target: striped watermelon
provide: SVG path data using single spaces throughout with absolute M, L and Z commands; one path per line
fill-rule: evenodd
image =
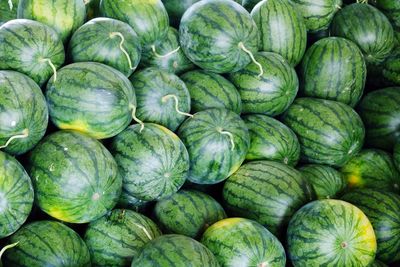
M 4 266 L 27 266 L 32 267 L 55 266 L 74 266 L 87 267 L 91 266 L 90 255 L 87 247 L 78 234 L 68 227 L 61 223 L 53 221 L 37 221 L 24 226 L 17 232 L 11 236 L 10 241 L 14 243 L 18 242 L 18 245 L 12 249 L 6 251 L 4 257 Z
M 48 124 L 48 110 L 46 101 L 39 86 L 34 81 L 24 74 L 12 71 L 0 71 L 0 148 L 10 154 L 16 155 L 24 153 L 34 147 L 44 135 Z
M 395 52 L 388 57 L 383 64 L 382 69 L 382 74 L 384 82 L 389 85 L 400 86 L 400 50 L 397 50 L 397 52 Z
M 152 203 L 153 202 L 141 200 L 130 195 L 124 188 L 119 199 L 117 206 L 118 207 L 125 209 L 129 209 L 138 212 L 142 213 L 146 212 L 149 207 Z
M 20 163 L 14 158 L 0 151 L 0 176 L 1 180 L 0 185 L 0 238 L 8 236 L 17 231 L 26 220 L 31 211 L 34 198 L 34 192 L 30 178 Z
M 300 145 L 297 137 L 291 129 L 276 119 L 260 114 L 246 115 L 243 118 L 249 130 L 250 136 L 250 148 L 246 156 L 246 160 L 268 160 L 277 161 L 292 166 L 296 165 L 300 157 Z
M 288 253 L 293 265 L 296 266 L 367 266 L 374 261 L 377 245 L 373 227 L 367 217 L 360 209 L 353 205 L 340 200 L 319 200 L 310 203 L 301 208 L 293 217 L 290 222 L 287 233 Z
M 201 243 L 211 250 L 215 255 L 221 266 L 269 266 L 284 267 L 286 262 L 286 256 L 283 246 L 275 236 L 260 224 L 251 220 L 240 218 L 230 218 L 217 222 L 208 228 L 201 239 Z
M 312 199 L 312 194 L 311 189 L 308 184 L 302 177 L 301 173 L 289 166 L 278 162 L 266 161 L 254 161 L 242 165 L 239 170 L 229 177 L 224 186 L 223 191 L 223 199 L 228 211 L 231 215 L 243 217 L 255 220 L 264 226 L 275 235 L 282 236 L 291 217 L 299 208 Z
M 133 259 L 138 256 L 143 246 L 151 240 L 161 235 L 160 231 L 155 224 L 155 223 L 145 216 L 130 210 L 115 209 L 109 214 L 95 221 L 90 223 L 85 233 L 84 240 L 90 252 L 91 258 L 91 262 L 93 266 L 129 266 Z
M 17 18 L 17 12 L 18 4 L 19 0 L 10 0 L 12 1 L 6 0 L 1 0 L 0 3 L 0 26 L 6 22 Z
M 18 7 L 18 18 L 23 19 L 29 19 L 41 22 L 55 29 L 62 39 L 64 43 L 67 43 L 69 38 L 75 30 L 81 26 L 85 22 L 86 11 L 84 1 L 80 0 L 20 0 Z
M 187 150 L 179 138 L 172 132 L 163 126 L 148 123 L 143 129 L 138 125 L 134 125 L 129 127 L 113 139 L 111 146 L 111 151 L 119 167 L 119 170 L 123 178 L 123 189 L 129 195 L 141 200 L 150 201 L 168 197 L 177 192 L 184 183 L 188 175 L 189 165 L 189 159 Z
M 164 233 L 173 233 L 188 236 L 193 238 L 200 237 L 203 232 L 211 225 L 216 222 L 226 218 L 225 212 L 221 205 L 217 201 L 207 194 L 198 191 L 190 190 L 182 190 L 168 198 L 161 200 L 155 204 L 154 213 L 155 220 Z
M 195 113 L 201 111 L 212 108 L 223 108 L 228 109 L 240 115 L 242 109 L 242 105 L 240 95 L 234 85 L 222 76 L 218 74 L 202 70 L 193 70 L 184 74 L 180 77 L 185 83 L 189 91 L 191 98 L 191 112 Z
M 375 1 L 371 1 L 373 5 L 383 12 L 392 24 L 393 27 L 395 31 L 395 35 L 397 39 L 397 46 L 399 46 L 400 44 L 400 2 L 397 0 L 373 0 Z
M 245 159 L 250 144 L 250 140 L 247 127 L 242 119 L 234 112 L 224 109 L 210 109 L 196 113 L 193 117 L 186 120 L 177 131 L 178 135 L 186 146 L 189 152 L 190 164 L 190 169 L 188 179 L 192 182 L 200 184 L 215 184 L 224 180 L 238 169 Z
M 29 155 L 28 173 L 32 179 L 35 190 L 35 196 L 36 202 L 41 209 L 51 216 L 62 221 L 74 223 L 85 223 L 97 219 L 105 214 L 114 207 L 121 193 L 122 181 L 121 177 L 118 172 L 118 167 L 112 156 L 100 142 L 85 135 L 76 132 L 68 131 L 59 131 L 47 136 Z
M 358 107 L 359 113 L 365 125 L 366 129 L 367 142 L 370 146 L 384 149 L 391 150 L 396 142 L 400 140 L 400 87 L 392 87 L 378 90 L 368 93 L 362 100 Z
M 64 48 L 61 39 L 53 29 L 41 23 L 29 20 L 21 19 L 10 21 L 2 25 L 0 29 L 0 69 L 5 70 L 14 70 L 26 74 L 42 87 L 51 76 L 64 62 Z
M 110 66 L 120 71 L 128 77 L 132 74 L 138 65 L 141 58 L 141 47 L 139 38 L 133 29 L 127 24 L 117 20 L 106 18 L 97 18 L 88 22 L 79 28 L 73 35 L 69 43 L 69 53 L 70 57 L 73 62 L 82 62 L 89 61 L 102 63 Z
M 307 180 L 314 190 L 318 199 L 325 199 L 336 198 L 341 195 L 341 194 L 347 186 L 346 181 L 342 173 L 329 166 L 312 164 L 302 166 L 299 170 L 302 174 L 304 179 Z
M 181 18 L 185 11 L 196 2 L 199 2 L 199 0 L 162 0 L 163 3 L 169 15 L 169 18 L 171 25 L 175 26 L 179 26 Z
M 354 107 L 362 96 L 367 74 L 366 65 L 362 54 L 356 44 L 343 38 L 335 37 L 329 37 L 320 40 L 311 46 L 307 51 L 302 61 L 300 68 L 301 92 L 306 96 L 332 100 L 339 101 Z
M 116 135 L 128 126 L 132 119 L 132 115 L 136 108 L 136 102 L 135 93 L 130 82 L 123 74 L 112 68 L 100 63 L 86 62 L 71 64 L 62 68 L 58 73 L 56 83 L 52 78 L 47 85 L 46 96 L 48 102 L 50 117 L 53 123 L 60 129 L 69 129 L 76 130 L 89 135 L 97 139 L 102 139 L 111 137 Z
M 251 14 L 257 25 L 260 31 L 261 39 L 261 51 L 275 52 L 283 56 L 293 66 L 297 65 L 303 56 L 306 49 L 307 35 L 306 25 L 301 15 L 290 0 L 265 0 L 257 4 L 252 11 Z
M 205 0 L 194 4 L 186 11 L 182 18 L 180 25 L 180 42 L 183 50 L 189 59 L 198 66 L 208 71 L 219 73 L 225 73 L 237 71 L 243 68 L 251 62 L 251 57 L 258 51 L 259 36 L 257 26 L 247 11 L 237 3 L 229 0 Z
M 196 240 L 180 235 L 172 234 L 170 235 L 163 235 L 147 243 L 138 257 L 133 260 L 131 267 L 137 267 L 135 266 L 145 267 L 162 266 L 181 267 L 179 266 L 219 267 L 218 262 L 212 252 Z
M 347 162 L 351 157 L 360 151 L 364 141 L 365 132 L 363 124 L 357 113 L 350 107 L 342 103 L 328 100 L 324 100 L 312 98 L 298 98 L 283 116 L 283 122 L 297 134 L 301 145 L 301 158 L 304 162 L 340 166 Z
M 398 171 L 400 172 L 400 141 L 398 141 L 395 146 L 394 149 L 393 157 L 395 166 L 396 166 Z

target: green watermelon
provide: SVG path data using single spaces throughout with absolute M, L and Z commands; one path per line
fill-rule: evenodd
M 11 236 L 10 241 L 14 243 L 18 242 L 18 245 L 12 249 L 6 251 L 4 257 L 4 266 L 27 266 L 31 267 L 56 266 L 72 266 L 87 267 L 91 266 L 90 255 L 87 247 L 79 235 L 71 229 L 61 223 L 53 221 L 37 221 L 24 226 L 17 232 Z
M 299 170 L 302 174 L 304 179 L 307 180 L 314 190 L 318 199 L 325 199 L 336 198 L 341 195 L 341 194 L 347 186 L 346 181 L 342 173 L 333 168 L 329 166 L 312 164 L 302 166 Z
M 157 227 L 155 223 L 145 216 L 130 210 L 115 209 L 109 214 L 89 224 L 84 237 L 85 242 L 90 252 L 91 258 L 91 262 L 93 266 L 129 266 L 133 259 L 138 256 L 143 246 L 151 240 L 161 235 L 160 231 Z
M 389 85 L 400 86 L 400 50 L 397 50 L 397 51 L 393 53 L 387 58 L 383 64 L 382 69 L 382 74 L 384 82 Z
M 216 222 L 226 218 L 225 212 L 221 205 L 217 201 L 207 194 L 198 191 L 190 190 L 181 190 L 170 197 L 157 202 L 154 209 L 154 214 L 155 220 L 164 233 L 173 233 L 188 236 L 193 238 L 200 237 L 203 232 L 211 225 Z
M 86 10 L 84 1 L 80 0 L 20 0 L 18 7 L 18 18 L 23 19 L 29 19 L 41 22 L 55 29 L 62 39 L 64 43 L 67 43 L 72 33 L 84 23 L 86 15 Z
M 151 267 L 155 266 L 166 267 L 174 266 L 179 267 L 190 266 L 197 267 L 219 267 L 218 262 L 212 252 L 199 242 L 186 236 L 173 234 L 169 235 L 163 235 L 147 243 L 138 257 L 133 260 L 131 267 Z
M 30 178 L 20 163 L 14 158 L 0 151 L 0 208 L 0 238 L 8 236 L 18 230 L 26 220 L 31 211 L 34 198 L 34 192 Z
M 172 73 L 167 72 L 155 67 L 150 67 L 134 73 L 130 78 L 136 93 L 137 101 L 137 109 L 136 111 L 137 117 L 144 121 L 155 123 L 162 125 L 173 131 L 175 131 L 184 120 L 187 117 L 191 117 L 192 115 L 188 113 L 191 105 L 189 92 L 184 82 L 179 77 Z
M 201 243 L 211 250 L 215 255 L 221 266 L 241 266 L 245 267 L 249 266 L 269 266 L 284 267 L 286 262 L 286 256 L 283 246 L 275 236 L 260 224 L 251 220 L 240 218 L 230 218 L 219 221 L 208 228 L 202 237 Z
M 398 171 L 400 172 L 400 141 L 398 141 L 395 146 L 394 149 L 393 157 L 395 166 L 396 166 Z
M 275 116 L 284 112 L 290 105 L 296 97 L 299 87 L 299 83 L 297 75 L 293 67 L 289 65 L 285 59 L 278 54 L 269 52 L 261 52 L 255 55 L 255 60 L 261 64 L 264 70 L 262 76 L 259 76 L 259 67 L 254 63 L 248 65 L 243 69 L 237 72 L 230 74 L 229 78 L 239 91 L 242 102 L 242 112 L 246 114 L 251 113 L 261 113 L 271 116 Z
M 69 43 L 69 54 L 73 62 L 82 62 L 89 61 L 102 63 L 110 66 L 120 71 L 128 77 L 132 74 L 137 67 L 141 58 L 141 47 L 139 38 L 133 29 L 127 24 L 117 20 L 106 18 L 97 18 L 88 22 L 82 26 L 73 34 Z
M 128 126 L 132 119 L 133 114 L 136 109 L 136 103 L 135 92 L 130 82 L 123 74 L 112 68 L 101 63 L 87 62 L 81 62 L 68 65 L 59 70 L 57 82 L 50 80 L 47 85 L 46 96 L 48 102 L 50 117 L 52 121 L 58 128 L 76 130 L 89 135 L 97 139 L 102 139 L 111 137 L 116 135 Z
M 48 124 L 48 110 L 46 101 L 39 86 L 34 81 L 24 74 L 12 71 L 0 71 L 0 148 L 9 153 L 15 155 L 22 154 L 34 147 L 44 135 Z
M 368 144 L 373 147 L 391 150 L 396 142 L 400 141 L 400 87 L 392 87 L 378 90 L 368 93 L 362 100 L 358 107 L 359 113 L 366 127 L 366 139 Z
M 299 208 L 312 199 L 312 193 L 311 189 L 302 176 L 300 172 L 289 166 L 278 162 L 268 161 L 255 161 L 244 164 L 240 167 L 238 171 L 228 178 L 223 188 L 223 199 L 228 212 L 231 215 L 252 219 L 263 225 L 275 235 L 282 236 L 291 217 Z
M 84 0 L 86 9 L 86 19 L 89 20 L 94 19 L 92 18 L 100 17 L 100 0 Z
M 358 114 L 350 107 L 342 103 L 329 100 L 324 100 L 312 98 L 298 98 L 283 116 L 283 122 L 295 132 L 299 139 L 301 147 L 301 158 L 304 162 L 322 164 L 336 166 L 341 166 L 347 162 L 351 157 L 360 151 L 364 141 L 365 132 L 363 124 Z
M 185 82 L 191 97 L 191 112 L 195 113 L 204 110 L 214 108 L 223 108 L 228 109 L 240 115 L 242 108 L 242 104 L 239 92 L 237 90 L 233 84 L 222 76 L 218 74 L 202 70 L 194 70 L 186 73 L 179 77 Z
M 188 179 L 192 182 L 200 184 L 215 184 L 224 180 L 238 169 L 245 159 L 250 144 L 250 140 L 248 130 L 243 120 L 235 113 L 226 109 L 210 109 L 196 113 L 193 117 L 186 120 L 177 131 L 178 135 L 186 146 L 189 152 L 190 164 L 190 169 Z
M 246 160 L 268 160 L 277 161 L 292 166 L 296 165 L 300 157 L 300 145 L 297 137 L 291 129 L 276 119 L 261 114 L 245 115 L 243 118 L 249 130 L 250 136 L 250 148 L 246 156 Z
M 10 20 L 16 19 L 17 17 L 17 12 L 18 4 L 19 0 L 1 0 L 0 3 L 0 25 Z
M 257 27 L 250 15 L 243 7 L 233 1 L 227 0 L 205 0 L 194 4 L 183 15 L 180 25 L 180 41 L 182 49 L 190 60 L 198 66 L 205 70 L 217 73 L 225 73 L 237 71 L 243 68 L 251 62 L 253 55 L 258 51 L 259 35 Z
M 377 248 L 377 243 L 373 228 L 367 217 L 360 209 L 353 205 L 340 200 L 317 200 L 306 205 L 299 210 L 293 217 L 290 222 L 287 233 L 288 254 L 294 266 L 369 266 L 374 260 Z
M 370 4 L 372 4 L 384 13 L 391 23 L 395 31 L 395 35 L 397 39 L 398 45 L 400 44 L 400 2 L 397 0 L 375 0 Z
M 64 62 L 65 57 L 63 43 L 55 30 L 39 22 L 22 19 L 10 21 L 2 25 L 0 29 L 0 69 L 5 70 L 14 70 L 25 74 L 31 78 L 42 87 L 48 80 Z
M 169 18 L 171 25 L 175 26 L 179 26 L 181 18 L 185 11 L 196 2 L 199 2 L 199 0 L 162 0 L 163 3 L 169 15 Z
M 306 25 L 301 15 L 294 4 L 289 0 L 270 0 L 266 1 L 262 1 L 254 7 L 251 14 L 257 25 L 260 31 L 261 41 L 261 51 L 275 52 L 287 59 L 290 65 L 294 66 L 298 64 L 303 56 L 306 49 L 307 35 Z
M 343 38 L 337 37 L 328 37 L 318 41 L 308 49 L 302 61 L 300 68 L 301 92 L 306 96 L 338 101 L 354 107 L 358 102 L 362 96 L 367 74 L 366 65 L 362 54 L 356 44 Z
M 28 172 L 33 181 L 36 202 L 42 210 L 51 216 L 62 221 L 73 223 L 85 223 L 97 219 L 105 214 L 114 207 L 121 193 L 122 181 L 117 165 L 113 157 L 99 141 L 87 136 L 73 131 L 60 131 L 49 135 L 42 140 L 29 155 L 28 162 Z
M 129 195 L 141 200 L 150 201 L 168 197 L 177 192 L 184 183 L 188 175 L 189 165 L 189 159 L 187 150 L 180 139 L 171 131 L 161 125 L 146 123 L 143 129 L 138 125 L 134 125 L 129 127 L 113 139 L 111 145 L 111 151 L 119 167 L 119 171 L 123 178 L 123 189 Z

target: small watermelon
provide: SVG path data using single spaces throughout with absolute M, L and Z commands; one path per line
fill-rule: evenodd
M 394 149 L 393 157 L 395 166 L 396 166 L 398 171 L 400 172 L 400 141 L 398 141 L 395 146 Z
M 169 18 L 171 25 L 175 26 L 179 26 L 181 18 L 185 11 L 191 6 L 195 3 L 201 1 L 199 0 L 162 0 L 163 3 L 169 15 Z
M 17 18 L 17 12 L 18 4 L 19 0 L 1 0 L 0 3 L 0 26 L 6 22 Z

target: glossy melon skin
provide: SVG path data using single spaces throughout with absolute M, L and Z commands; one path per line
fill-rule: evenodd
M 169 15 L 169 18 L 171 25 L 175 26 L 179 26 L 180 21 L 182 16 L 188 8 L 194 4 L 195 3 L 200 1 L 198 0 L 162 0 L 163 3 Z

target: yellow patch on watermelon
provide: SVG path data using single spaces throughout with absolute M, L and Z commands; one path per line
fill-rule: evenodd
M 68 123 L 64 123 L 60 122 L 56 125 L 61 129 L 66 130 L 72 130 L 77 131 L 82 133 L 87 134 L 97 139 L 101 139 L 106 138 L 106 137 L 107 136 L 102 133 L 94 133 L 90 128 L 86 122 L 80 120 L 76 120 Z
M 217 222 L 210 227 L 210 230 L 213 229 L 225 227 L 230 225 L 233 224 L 240 222 L 244 220 L 243 218 L 226 218 L 228 219 L 224 219 Z
M 59 220 L 67 222 L 70 222 L 70 219 L 65 215 L 64 211 L 59 210 L 55 208 L 53 208 L 47 211 L 47 213 L 51 216 Z

